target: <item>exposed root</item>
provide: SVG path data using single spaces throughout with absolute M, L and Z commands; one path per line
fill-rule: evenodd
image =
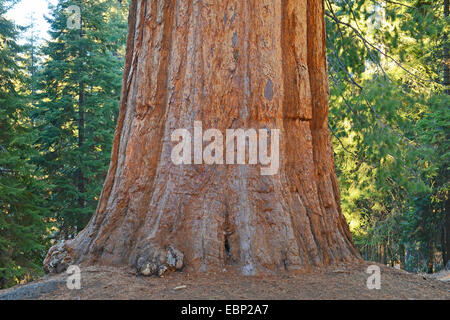
M 65 241 L 62 241 L 50 248 L 50 249 L 43 263 L 44 271 L 47 273 L 55 274 L 64 272 L 71 265 L 73 260 L 70 254 L 66 245 Z
M 179 271 L 183 269 L 184 263 L 184 255 L 178 250 L 170 246 L 166 249 L 163 249 L 153 246 L 145 252 L 145 254 L 140 257 L 137 262 L 137 269 L 138 273 L 144 276 L 149 276 L 156 275 L 161 276 L 168 271 Z

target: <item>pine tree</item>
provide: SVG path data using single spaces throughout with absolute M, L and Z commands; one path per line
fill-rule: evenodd
M 17 44 L 18 31 L 15 25 L 4 17 L 10 1 L 0 1 L 0 288 L 8 287 L 22 280 L 30 278 L 42 272 L 42 256 L 45 251 L 47 228 L 46 217 L 47 211 L 44 207 L 46 184 L 42 181 L 39 171 L 32 165 L 30 160 L 37 152 L 32 148 L 33 136 L 28 116 L 29 108 L 24 93 L 28 90 L 26 73 L 21 55 L 23 48 Z
M 40 130 L 40 138 L 37 142 L 42 154 L 39 164 L 44 168 L 53 187 L 50 205 L 53 216 L 57 219 L 62 238 L 71 237 L 84 227 L 95 210 L 109 163 L 113 133 L 118 112 L 126 28 L 124 11 L 120 4 L 109 1 L 73 1 L 61 0 L 52 10 L 52 15 L 49 21 L 51 28 L 51 40 L 44 45 L 42 53 L 45 57 L 40 78 L 40 89 L 38 109 L 34 116 L 36 123 L 36 130 Z M 72 5 L 78 5 L 81 13 L 81 23 L 79 28 L 69 24 L 69 19 L 76 19 L 68 9 Z

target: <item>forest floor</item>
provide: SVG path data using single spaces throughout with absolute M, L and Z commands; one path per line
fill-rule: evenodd
M 315 271 L 310 273 L 247 277 L 226 271 L 219 274 L 209 274 L 191 275 L 186 272 L 167 274 L 163 277 L 142 277 L 129 270 L 106 267 L 93 267 L 81 268 L 81 290 L 69 290 L 66 285 L 68 274 L 48 276 L 28 284 L 0 291 L 0 300 L 17 299 L 50 300 L 122 299 L 154 300 L 219 300 L 223 299 L 238 300 L 251 300 L 258 299 L 265 300 L 344 299 L 348 300 L 359 299 L 369 300 L 374 299 L 414 300 L 419 299 L 441 299 L 450 300 L 450 272 L 432 276 L 414 274 L 381 265 L 381 289 L 369 290 L 366 285 L 369 275 L 365 272 L 370 263 L 366 262 L 358 265 L 343 265 Z

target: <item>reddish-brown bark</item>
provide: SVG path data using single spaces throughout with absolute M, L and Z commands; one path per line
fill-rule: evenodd
M 339 186 L 335 175 L 332 148 L 327 124 L 328 106 L 328 81 L 326 61 L 323 2 L 319 0 L 180 0 L 133 0 L 130 10 L 128 46 L 119 119 L 115 136 L 111 164 L 97 210 L 86 229 L 75 239 L 51 250 L 44 263 L 47 271 L 53 271 L 68 263 L 76 263 L 136 266 L 143 275 L 163 272 L 166 268 L 199 271 L 222 270 L 227 264 L 246 274 L 287 270 L 306 270 L 313 266 L 360 259 L 340 207 Z M 202 121 L 205 129 L 216 128 L 224 132 L 229 128 L 269 128 L 281 130 L 279 173 L 272 176 L 261 176 L 259 165 L 174 165 L 169 157 L 174 144 L 170 139 L 172 131 L 179 128 L 193 128 L 194 121 Z

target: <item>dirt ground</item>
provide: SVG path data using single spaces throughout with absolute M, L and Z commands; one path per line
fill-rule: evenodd
M 68 290 L 66 284 L 68 274 L 45 277 L 33 283 L 0 291 L 0 300 L 32 299 L 37 300 L 78 300 L 95 299 L 170 300 L 219 300 L 223 299 L 238 300 L 277 300 L 344 299 L 348 300 L 359 299 L 369 300 L 376 299 L 412 300 L 417 299 L 439 299 L 450 300 L 450 283 L 446 274 L 441 277 L 444 281 L 438 280 L 436 276 L 417 275 L 379 265 L 381 269 L 381 290 L 368 290 L 366 283 L 369 276 L 366 272 L 369 262 L 354 266 L 344 265 L 316 271 L 311 273 L 248 277 L 238 275 L 225 271 L 219 274 L 211 274 L 191 275 L 187 273 L 177 273 L 167 274 L 163 277 L 147 277 L 137 276 L 132 270 L 92 267 L 82 268 L 81 279 L 82 290 Z

